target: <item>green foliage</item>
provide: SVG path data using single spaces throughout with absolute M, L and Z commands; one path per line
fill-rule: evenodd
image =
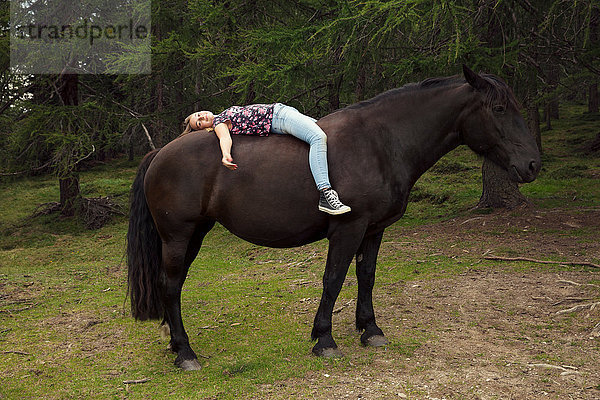
M 53 171 L 60 178 L 68 176 L 78 164 L 96 150 L 101 149 L 106 150 L 115 146 L 120 140 L 120 132 L 116 131 L 110 123 L 99 124 L 105 114 L 105 109 L 91 101 L 78 106 L 65 106 L 57 107 L 53 105 L 29 103 L 21 106 L 27 107 L 27 111 L 13 129 L 14 133 L 8 137 L 5 150 L 7 154 L 18 155 L 4 159 L 5 168 L 21 170 L 25 169 L 36 170 L 42 168 Z
M 292 98 L 304 108 L 320 115 L 331 110 L 331 98 L 340 99 L 342 105 L 348 104 L 415 79 L 421 79 L 427 76 L 457 72 L 456 65 L 470 52 L 478 48 L 479 41 L 471 28 L 466 29 L 462 22 L 470 17 L 470 9 L 452 2 L 433 4 L 428 1 L 333 1 L 316 4 L 312 1 L 297 2 L 283 7 L 279 4 L 263 2 L 248 4 L 244 2 L 227 3 L 230 7 L 206 1 L 190 2 L 191 19 L 198 22 L 199 35 L 196 48 L 189 56 L 212 70 L 212 75 L 218 78 L 217 83 L 230 79 L 229 86 L 240 95 L 236 98 L 228 97 L 230 102 L 240 102 L 250 97 L 259 101 L 286 100 Z

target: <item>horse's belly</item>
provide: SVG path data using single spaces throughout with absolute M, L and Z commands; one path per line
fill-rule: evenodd
M 233 210 L 217 219 L 224 227 L 237 236 L 254 244 L 263 246 L 284 248 L 301 246 L 325 238 L 327 231 L 327 220 L 316 211 L 316 215 L 309 212 L 299 213 L 292 209 L 286 210 L 274 210 L 268 212 L 254 209 L 241 209 Z

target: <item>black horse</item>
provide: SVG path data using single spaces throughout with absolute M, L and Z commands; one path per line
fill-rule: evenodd
M 504 82 L 492 75 L 480 75 L 463 66 L 464 76 L 428 79 L 418 84 L 410 84 L 325 116 L 318 123 L 328 135 L 330 176 L 341 197 L 353 210 L 343 216 L 330 216 L 317 210 L 318 196 L 308 164 L 308 145 L 289 136 L 273 135 L 266 138 L 235 136 L 233 149 L 239 169 L 233 172 L 221 166 L 218 142 L 213 134 L 201 131 L 183 136 L 144 157 L 133 184 L 127 253 L 129 293 L 134 317 L 141 320 L 162 318 L 170 328 L 170 348 L 178 354 L 175 363 L 185 370 L 201 368 L 184 329 L 181 314 L 181 292 L 189 267 L 199 252 L 203 239 L 217 221 L 237 236 L 255 244 L 273 247 L 295 247 L 328 237 L 329 247 L 323 280 L 323 290 L 311 336 L 317 342 L 312 351 L 319 356 L 340 356 L 332 334 L 332 311 L 352 260 L 356 256 L 358 291 L 355 327 L 362 332 L 361 343 L 380 347 L 388 342 L 375 320 L 372 298 L 377 257 L 384 229 L 399 219 L 405 211 L 410 191 L 417 179 L 449 151 L 463 143 L 507 170 L 516 182 L 534 181 L 541 165 L 539 151 L 520 113 L 512 91 Z

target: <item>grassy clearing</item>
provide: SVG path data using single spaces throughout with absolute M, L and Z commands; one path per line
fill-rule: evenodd
M 127 220 L 120 217 L 100 230 L 90 231 L 74 220 L 65 220 L 53 215 L 30 218 L 37 205 L 59 199 L 55 178 L 45 176 L 0 183 L 0 372 L 0 398 L 217 398 L 221 399 L 250 398 L 258 388 L 317 372 L 368 368 L 377 352 L 361 347 L 352 322 L 356 284 L 353 266 L 338 301 L 339 313 L 334 316 L 334 332 L 340 348 L 350 356 L 338 361 L 321 360 L 310 355 L 310 331 L 320 295 L 321 277 L 328 243 L 323 241 L 295 249 L 270 249 L 258 247 L 235 238 L 219 226 L 210 233 L 184 287 L 183 314 L 193 347 L 201 356 L 203 371 L 185 374 L 172 365 L 174 356 L 165 350 L 167 342 L 158 335 L 156 322 L 135 322 L 130 318 L 125 297 L 126 272 L 123 261 Z M 378 270 L 377 287 L 391 303 L 403 288 L 399 283 L 456 275 L 468 268 L 489 268 L 492 264 L 467 253 L 458 258 L 431 251 L 439 245 L 434 238 L 410 257 L 402 255 L 402 244 L 420 245 L 401 235 L 404 229 L 442 221 L 468 214 L 480 195 L 480 160 L 466 148 L 459 148 L 441 161 L 416 184 L 406 216 L 386 232 Z M 554 122 L 555 131 L 544 132 L 544 167 L 538 180 L 521 189 L 541 209 L 595 207 L 600 199 L 600 158 L 582 153 L 583 145 L 597 134 L 599 116 L 581 115 L 582 108 L 574 106 L 565 111 L 570 119 Z M 120 161 L 81 173 L 81 185 L 84 197 L 109 196 L 126 205 L 127 195 L 137 164 Z M 379 319 L 392 341 L 387 356 L 403 361 L 431 337 L 424 325 L 401 331 L 402 321 L 384 317 Z M 556 235 L 567 234 L 584 243 L 593 239 L 593 233 L 584 227 L 567 233 L 557 230 Z M 515 263 L 514 270 L 527 270 L 528 263 Z M 146 383 L 125 385 L 122 381 L 144 379 Z M 468 249 L 469 243 L 458 243 L 459 248 Z

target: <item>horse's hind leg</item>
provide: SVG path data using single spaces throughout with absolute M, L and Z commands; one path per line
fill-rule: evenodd
M 181 313 L 181 293 L 190 265 L 195 258 L 201 246 L 203 238 L 213 226 L 215 222 L 209 222 L 197 228 L 189 240 L 173 240 L 169 242 L 163 242 L 163 267 L 166 277 L 164 295 L 165 319 L 169 326 L 171 336 L 170 349 L 178 354 L 174 363 L 185 370 L 196 370 L 201 368 L 197 360 L 197 356 L 191 348 L 189 342 L 189 338 L 184 328 Z
M 383 234 L 383 230 L 382 232 L 364 238 L 362 243 L 356 255 L 356 262 L 357 266 L 356 271 L 358 283 L 358 296 L 356 312 L 356 327 L 358 331 L 364 331 L 361 337 L 361 342 L 365 345 L 373 346 L 377 347 L 386 346 L 388 342 L 380 328 L 376 324 L 372 298 L 372 293 L 375 280 L 375 274 L 377 257 Z

